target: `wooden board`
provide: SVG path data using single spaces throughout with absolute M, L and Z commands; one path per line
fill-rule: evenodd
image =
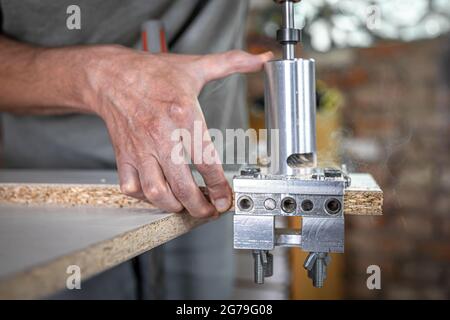
M 130 198 L 121 196 L 118 191 L 116 173 L 109 171 L 21 171 L 0 171 L 0 179 L 2 187 L 0 194 L 0 299 L 22 299 L 43 298 L 66 287 L 67 267 L 74 264 L 80 267 L 83 280 L 119 264 L 179 236 L 208 221 L 195 219 L 186 214 L 165 213 L 147 203 L 140 204 Z M 10 183 L 16 180 L 20 183 Z M 62 182 L 69 182 L 68 186 Z
M 89 176 L 84 172 L 72 172 L 72 175 L 68 172 L 46 172 L 46 180 L 51 182 L 42 182 L 38 183 L 36 173 L 31 171 L 27 173 L 28 177 L 21 173 L 22 181 L 12 182 L 14 178 L 14 172 L 0 172 L 0 203 L 7 204 L 39 205 L 80 206 L 92 206 L 122 208 L 152 208 L 152 204 L 123 195 L 120 190 L 112 173 L 93 172 Z M 363 215 L 378 215 L 382 214 L 383 193 L 370 174 L 351 174 L 352 184 L 346 191 L 344 198 L 344 214 Z M 230 181 L 233 174 L 228 173 Z
M 345 214 L 354 215 L 382 215 L 383 196 L 383 192 L 370 174 L 364 174 L 358 173 L 356 174 L 350 174 L 351 180 L 351 186 L 346 189 L 344 197 L 344 210 Z
M 76 208 L 8 206 L 0 205 L 0 299 L 24 299 L 43 298 L 65 288 L 68 275 L 66 272 L 69 265 L 79 265 L 83 280 L 119 264 L 185 233 L 205 221 L 193 219 L 185 214 L 167 214 L 155 209 L 140 209 L 90 208 L 86 207 Z
M 70 264 L 80 266 L 83 280 L 179 236 L 207 221 L 192 218 L 186 214 L 163 213 L 148 203 L 122 195 L 118 186 L 116 173 L 109 171 L 0 171 L 0 299 L 11 298 L 41 298 L 65 288 L 68 275 L 65 271 Z M 381 214 L 382 192 L 370 175 L 352 175 L 352 186 L 345 194 L 345 209 L 347 214 L 359 214 L 374 215 Z M 228 173 L 230 180 L 233 173 Z

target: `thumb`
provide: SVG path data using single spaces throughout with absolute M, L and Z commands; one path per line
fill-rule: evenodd
M 261 70 L 265 62 L 271 60 L 274 56 L 272 52 L 268 52 L 257 55 L 250 54 L 246 52 L 238 50 L 235 50 L 222 53 L 206 55 L 200 59 L 200 70 L 203 70 L 204 83 L 226 77 L 235 73 L 245 73 L 256 72 Z

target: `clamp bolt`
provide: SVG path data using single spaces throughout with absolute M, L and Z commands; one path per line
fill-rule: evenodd
M 327 266 L 329 265 L 331 258 L 328 253 L 322 252 L 311 252 L 308 256 L 304 264 L 304 268 L 308 271 L 308 276 L 313 282 L 313 286 L 317 288 L 322 288 L 327 275 Z
M 255 283 L 260 284 L 264 284 L 264 277 L 271 277 L 273 274 L 273 255 L 266 250 L 253 250 L 254 266 L 254 279 Z
M 248 167 L 241 170 L 241 176 L 258 176 L 261 172 L 260 168 L 254 167 Z

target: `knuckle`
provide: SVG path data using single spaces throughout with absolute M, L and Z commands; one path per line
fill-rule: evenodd
M 209 206 L 202 206 L 191 213 L 192 216 L 200 218 L 206 218 L 211 216 L 215 213 L 214 212 Z
M 178 185 L 172 188 L 172 189 L 175 195 L 180 201 L 185 202 L 186 202 L 191 199 L 192 195 L 195 194 L 195 189 L 194 191 L 192 187 L 187 187 Z
M 183 105 L 179 104 L 171 103 L 168 109 L 169 116 L 173 119 L 180 119 L 184 117 L 182 116 L 185 116 L 187 112 L 186 108 Z
M 211 184 L 207 185 L 207 187 L 210 193 L 210 196 L 216 198 L 226 198 L 230 197 L 231 193 L 231 188 L 228 183 L 227 181 L 223 182 L 220 182 L 215 184 Z
M 203 175 L 209 178 L 209 177 L 213 177 L 216 176 L 216 178 L 221 179 L 221 171 L 218 167 L 217 165 L 203 163 L 198 165 L 198 169 L 202 174 Z
M 183 206 L 179 204 L 173 203 L 170 208 L 169 211 L 174 212 L 180 212 L 184 210 L 184 207 Z
M 145 188 L 144 192 L 146 197 L 150 200 L 153 201 L 157 201 L 163 198 L 167 194 L 167 190 L 165 190 L 166 188 L 162 186 L 158 186 L 154 185 L 156 186 L 150 186 L 146 188 Z
M 176 103 L 172 103 L 168 108 L 168 113 L 170 118 L 177 123 L 184 124 L 189 123 L 192 118 L 193 112 L 191 105 L 191 102 L 188 102 L 186 98 L 186 101 L 183 100 Z
M 185 208 L 179 204 L 177 200 L 172 198 L 173 197 L 167 197 L 169 198 L 165 199 L 161 202 L 159 207 L 165 211 L 175 213 L 180 212 Z
M 141 191 L 140 188 L 140 186 L 136 183 L 128 182 L 120 184 L 120 188 L 122 193 L 129 196 L 133 196 L 137 194 Z
M 210 187 L 215 187 L 217 186 L 224 187 L 228 185 L 228 183 L 221 169 L 216 166 L 212 165 L 198 165 L 198 169 L 201 173 L 205 180 L 206 184 Z
M 206 185 L 210 190 L 212 189 L 215 191 L 223 191 L 220 193 L 224 193 L 228 191 L 229 185 L 227 181 L 225 180 L 219 179 L 215 177 L 211 178 L 213 179 L 209 179 L 206 183 Z
M 246 53 L 244 51 L 238 50 L 232 50 L 227 53 L 227 59 L 232 63 L 236 63 L 240 61 Z

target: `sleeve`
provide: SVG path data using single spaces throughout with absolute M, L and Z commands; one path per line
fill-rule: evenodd
M 2 33 L 3 29 L 3 15 L 2 11 L 1 2 L 0 3 L 0 33 Z

